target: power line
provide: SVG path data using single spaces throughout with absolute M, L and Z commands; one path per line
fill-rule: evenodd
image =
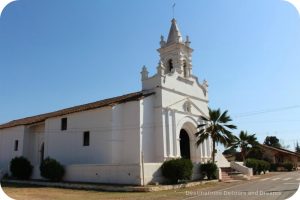
M 262 124 L 271 123 L 289 123 L 300 122 L 300 119 L 293 119 L 295 120 L 289 119 L 284 119 L 268 120 L 262 120 L 252 121 L 246 120 L 248 121 L 242 120 L 237 119 L 236 121 L 237 121 L 244 124 L 246 123 L 247 124 L 257 124 L 264 123 Z
M 295 106 L 290 106 L 278 108 L 271 109 L 267 109 L 255 111 L 246 112 L 244 113 L 240 113 L 234 116 L 235 118 L 239 118 L 253 116 L 267 113 L 278 112 L 288 110 L 300 108 L 300 105 L 293 105 Z

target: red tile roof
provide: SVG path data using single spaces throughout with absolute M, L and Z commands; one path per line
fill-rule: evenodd
M 143 98 L 151 95 L 155 93 L 151 92 L 153 93 L 138 92 L 134 92 L 136 93 L 132 93 L 116 97 L 106 99 L 98 101 L 91 103 L 81 105 L 68 108 L 48 113 L 34 116 L 20 119 L 11 121 L 7 123 L 0 125 L 0 129 L 8 128 L 17 126 L 22 125 L 28 125 L 36 123 L 42 122 L 49 118 L 61 116 L 73 113 L 90 110 L 99 108 L 107 106 L 111 106 L 126 102 L 139 100 Z

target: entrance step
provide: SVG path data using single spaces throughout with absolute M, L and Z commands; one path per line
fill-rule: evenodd
M 237 180 L 249 180 L 248 177 L 246 177 L 241 173 L 235 170 L 230 167 L 221 167 L 221 170 L 222 182 L 231 182 Z

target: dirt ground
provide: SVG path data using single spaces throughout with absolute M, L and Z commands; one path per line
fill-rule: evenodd
M 122 199 L 127 200 L 137 200 L 141 199 L 146 200 L 159 199 L 157 200 L 176 199 L 183 199 L 188 197 L 186 194 L 187 191 L 193 191 L 203 189 L 210 188 L 220 183 L 208 183 L 210 184 L 201 185 L 189 188 L 185 188 L 176 190 L 163 191 L 157 192 L 109 192 L 96 191 L 80 190 L 65 189 L 44 187 L 28 186 L 24 185 L 10 184 L 2 184 L 2 187 L 5 193 L 12 198 L 18 200 L 97 200 L 101 199 L 110 200 L 118 200 Z
M 105 192 L 101 191 L 81 190 L 66 189 L 46 187 L 42 187 L 26 185 L 14 184 L 3 184 L 1 185 L 5 193 L 12 198 L 18 200 L 99 200 L 103 199 L 108 200 L 142 200 L 150 200 L 154 199 L 159 200 L 170 200 L 185 199 L 191 197 L 189 196 L 192 192 L 205 191 L 209 191 L 218 190 L 223 188 L 230 187 L 244 183 L 246 182 L 243 181 L 239 182 L 228 183 L 220 182 L 208 183 L 204 185 L 200 185 L 193 187 L 174 190 L 163 191 L 157 192 Z M 254 182 L 260 179 L 266 178 L 274 176 L 281 174 L 281 173 L 272 172 L 272 173 L 256 176 L 250 181 L 246 181 L 247 182 Z

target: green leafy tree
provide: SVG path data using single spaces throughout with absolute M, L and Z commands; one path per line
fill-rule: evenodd
M 221 113 L 220 109 L 214 110 L 209 109 L 209 114 L 208 118 L 201 116 L 203 123 L 199 125 L 198 126 L 199 131 L 195 134 L 197 138 L 196 145 L 198 146 L 210 137 L 212 141 L 213 148 L 211 158 L 212 156 L 212 162 L 215 163 L 215 159 L 216 145 L 218 143 L 222 144 L 227 147 L 231 144 L 234 138 L 231 131 L 232 129 L 236 129 L 236 126 L 228 123 L 232 121 L 232 120 L 228 114 L 228 111 Z
M 231 148 L 237 149 L 238 148 L 240 149 L 242 158 L 245 163 L 245 161 L 246 157 L 250 150 L 255 149 L 253 148 L 257 148 L 258 144 L 259 144 L 255 135 L 256 134 L 250 135 L 246 132 L 245 131 L 241 131 L 238 137 L 235 137 L 235 139 L 233 143 L 232 144 Z
M 246 160 L 248 158 L 252 158 L 260 160 L 264 160 L 269 161 L 271 162 L 272 161 L 268 158 L 270 157 L 264 156 L 264 150 L 262 148 L 258 148 L 258 146 L 255 148 L 251 148 L 247 154 L 246 156 Z
M 296 144 L 295 151 L 296 153 L 300 153 L 300 147 L 298 142 L 298 140 Z
M 279 141 L 279 139 L 275 136 L 267 136 L 265 139 L 264 144 L 270 146 L 278 148 L 282 148 L 282 146 Z

